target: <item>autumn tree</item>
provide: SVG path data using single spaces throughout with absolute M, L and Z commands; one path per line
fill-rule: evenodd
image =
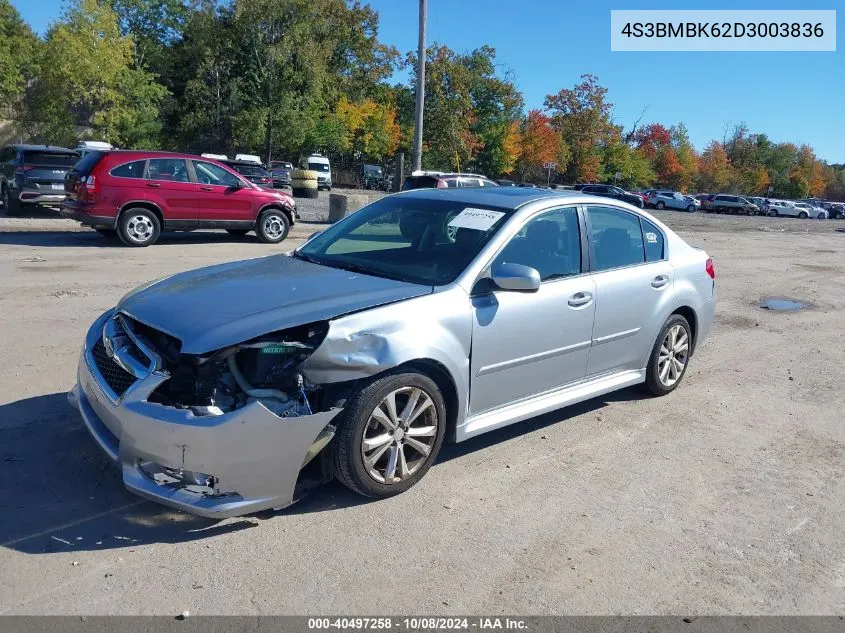
M 731 165 L 727 154 L 722 144 L 714 140 L 707 147 L 701 154 L 700 162 L 699 181 L 698 188 L 703 191 L 709 191 L 718 192 L 725 189 L 728 185 L 731 179 Z
M 516 162 L 516 173 L 520 180 L 539 179 L 545 176 L 542 164 L 550 162 L 557 162 L 559 155 L 559 149 L 560 139 L 556 130 L 552 127 L 550 118 L 539 110 L 531 109 L 521 124 L 518 135 L 518 156 Z M 558 164 L 557 169 L 561 171 L 565 169 L 566 165 Z
M 594 181 L 600 179 L 603 174 L 603 169 L 601 155 L 603 146 L 612 140 L 615 128 L 610 119 L 612 105 L 606 101 L 607 89 L 599 85 L 597 76 L 586 74 L 581 77 L 581 82 L 571 89 L 563 89 L 557 93 L 546 97 L 545 106 L 551 115 L 551 121 L 571 155 L 564 172 L 564 177 L 571 181 Z

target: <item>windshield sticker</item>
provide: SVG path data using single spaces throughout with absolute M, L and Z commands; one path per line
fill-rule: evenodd
M 501 212 L 484 209 L 472 208 L 466 208 L 449 222 L 448 226 L 454 228 L 466 228 L 481 231 L 486 231 L 498 221 L 505 214 Z
M 649 232 L 645 234 L 646 236 L 647 242 L 652 243 L 657 243 L 657 236 L 655 233 Z

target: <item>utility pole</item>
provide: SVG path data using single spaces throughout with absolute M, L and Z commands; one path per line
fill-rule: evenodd
M 416 73 L 415 125 L 412 164 L 412 171 L 421 170 L 423 127 L 423 118 L 425 91 L 425 69 L 426 47 L 426 32 L 427 0 L 419 0 L 419 26 L 418 55 Z

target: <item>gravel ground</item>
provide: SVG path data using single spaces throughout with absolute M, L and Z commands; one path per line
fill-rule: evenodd
M 0 613 L 33 614 L 324 614 L 428 613 L 619 614 L 833 614 L 845 612 L 845 479 L 843 311 L 845 307 L 845 234 L 836 232 L 845 222 L 692 215 L 664 212 L 660 216 L 692 243 L 705 247 L 715 259 L 719 300 L 715 332 L 694 358 L 683 385 L 668 397 L 650 400 L 631 389 L 516 425 L 445 449 L 422 483 L 399 497 L 379 502 L 364 501 L 333 483 L 287 510 L 215 523 L 166 510 L 128 494 L 65 400 L 72 385 L 82 337 L 90 322 L 131 288 L 147 280 L 205 264 L 278 252 L 281 248 L 217 232 L 172 235 L 148 249 L 125 249 L 69 222 L 44 216 L 0 220 L 0 346 Z M 813 308 L 793 313 L 771 313 L 757 307 L 763 295 L 791 296 L 812 302 Z M 321 219 L 328 197 L 322 193 L 319 203 L 299 206 L 305 218 Z M 301 223 L 282 248 L 294 246 L 319 225 Z

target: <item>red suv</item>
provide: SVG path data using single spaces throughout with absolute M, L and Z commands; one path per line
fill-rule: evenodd
M 65 180 L 66 198 L 61 207 L 61 213 L 108 236 L 118 236 L 128 246 L 148 246 L 157 240 L 162 230 L 184 231 L 205 228 L 226 229 L 230 234 L 243 235 L 253 229 L 263 242 L 278 243 L 285 239 L 297 216 L 294 200 L 287 192 L 258 187 L 217 161 L 193 155 L 164 152 L 134 151 L 95 151 L 87 154 L 76 164 Z

